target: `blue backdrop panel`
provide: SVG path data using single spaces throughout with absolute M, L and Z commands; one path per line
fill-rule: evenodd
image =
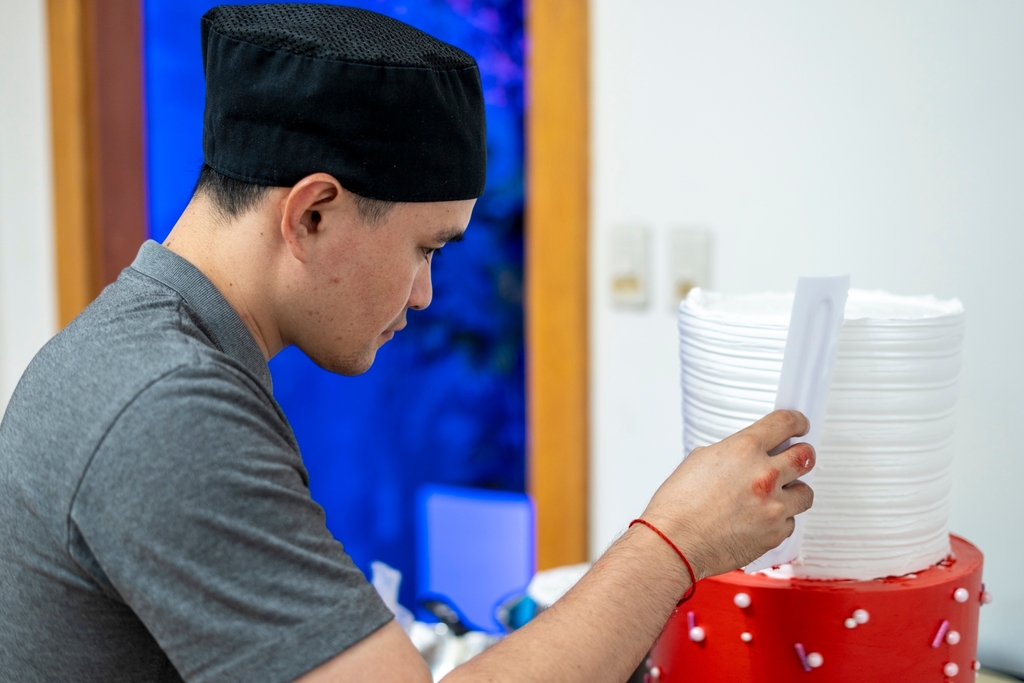
M 410 313 L 408 327 L 380 350 L 374 367 L 364 376 L 343 379 L 320 370 L 296 349 L 286 350 L 271 362 L 276 394 L 294 428 L 310 475 L 313 497 L 326 509 L 328 526 L 365 572 L 372 560 L 381 560 L 404 571 L 401 601 L 412 607 L 415 578 L 413 507 L 416 489 L 425 481 L 516 491 L 524 488 L 524 369 L 522 325 L 523 93 L 523 29 L 521 0 L 406 0 L 360 0 L 345 3 L 394 16 L 469 52 L 480 62 L 488 119 L 488 184 L 463 242 L 447 246 L 434 262 L 434 302 L 427 311 Z M 217 3 L 206 0 L 145 0 L 145 44 L 151 238 L 163 241 L 187 203 L 202 161 L 201 139 L 204 90 L 198 27 L 200 15 Z

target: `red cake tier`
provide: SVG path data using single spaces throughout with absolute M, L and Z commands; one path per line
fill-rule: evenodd
M 952 535 L 952 555 L 945 562 L 913 575 L 869 581 L 831 581 L 772 578 L 735 572 L 701 581 L 693 598 L 675 611 L 652 651 L 649 662 L 651 680 L 660 683 L 784 683 L 804 681 L 823 683 L 941 683 L 945 681 L 974 681 L 980 603 L 983 598 L 981 552 L 965 540 Z

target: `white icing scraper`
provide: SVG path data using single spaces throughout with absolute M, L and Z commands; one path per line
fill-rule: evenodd
M 810 421 L 810 431 L 804 436 L 788 440 L 773 451 L 773 455 L 801 442 L 808 443 L 817 450 L 820 442 L 850 282 L 850 276 L 829 277 L 800 277 L 797 284 L 788 332 L 775 408 L 801 411 Z M 744 569 L 749 573 L 791 562 L 799 557 L 806 513 L 796 516 L 794 533 L 779 546 L 753 562 Z M 813 470 L 800 479 L 810 485 L 814 474 Z

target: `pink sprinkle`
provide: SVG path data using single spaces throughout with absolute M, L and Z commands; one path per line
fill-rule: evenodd
M 807 657 L 806 652 L 802 643 L 796 643 L 794 647 L 800 660 L 803 667 L 806 672 L 810 672 L 812 668 L 809 663 Z
M 932 644 L 932 648 L 938 648 L 946 634 L 949 628 L 949 620 L 943 620 L 933 640 Z
M 687 616 L 688 627 L 691 631 L 696 626 L 695 617 L 695 611 L 688 611 Z

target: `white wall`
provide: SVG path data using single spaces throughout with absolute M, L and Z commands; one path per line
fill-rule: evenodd
M 56 304 L 54 265 L 51 156 L 45 11 L 44 0 L 0 0 L 0 115 L 0 415 L 25 367 L 39 348 L 56 330 Z
M 814 1 L 594 0 L 592 7 L 593 168 L 591 320 L 592 356 L 592 552 L 596 555 L 642 508 L 650 494 L 681 458 L 677 339 L 665 285 L 667 230 L 676 225 L 706 225 L 715 235 L 712 286 L 725 291 L 790 290 L 799 274 L 852 273 L 854 286 L 962 298 L 969 315 L 959 410 L 952 527 L 986 552 L 985 578 L 996 598 L 981 617 L 981 659 L 985 665 L 1024 672 L 1024 499 L 1024 456 L 1018 429 L 1024 404 L 1024 289 L 1020 282 L 1024 252 L 1024 4 L 1018 0 L 872 0 Z M 640 313 L 611 309 L 608 293 L 609 232 L 616 224 L 640 222 L 654 229 L 654 303 Z

